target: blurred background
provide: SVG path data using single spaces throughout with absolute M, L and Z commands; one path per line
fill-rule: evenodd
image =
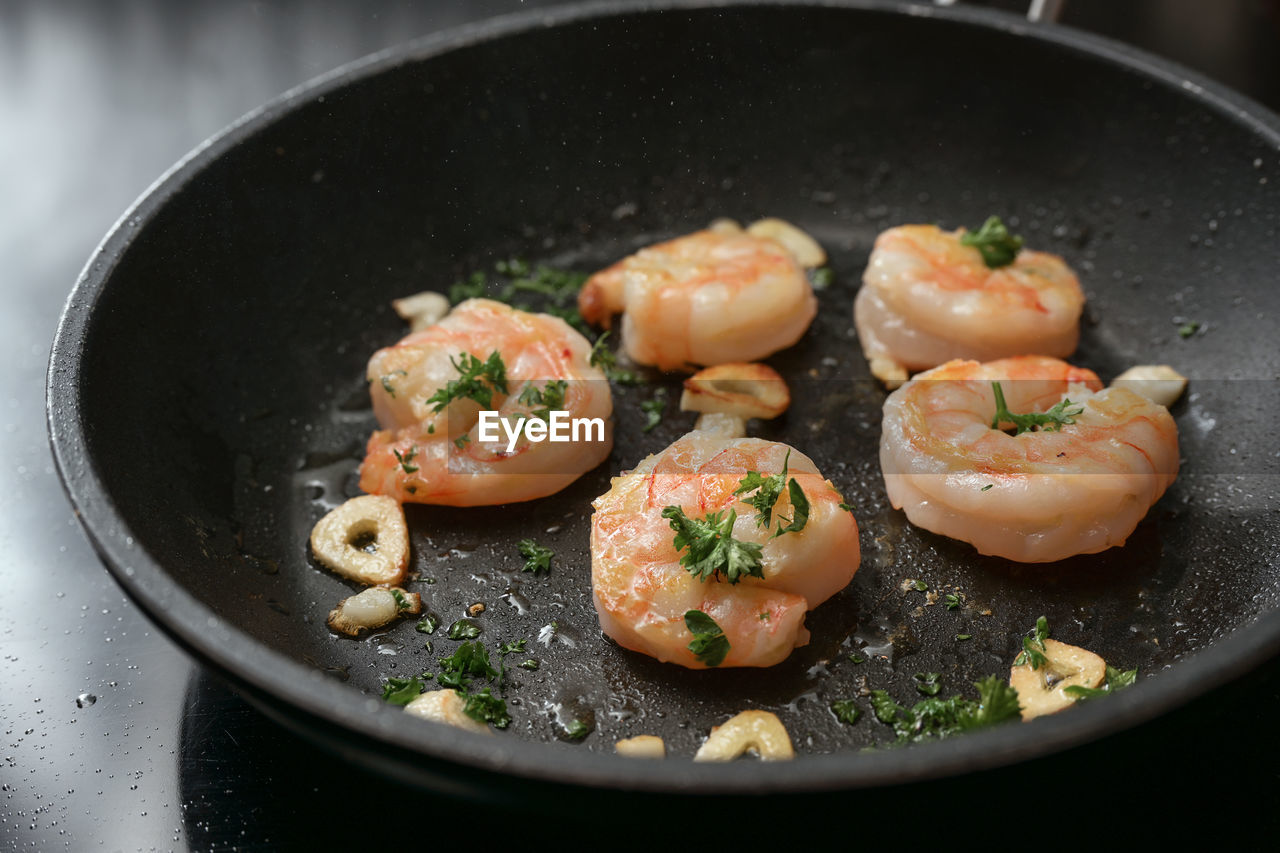
M 0 352 L 0 719 L 5 735 L 0 760 L 0 847 L 7 849 L 253 849 L 405 840 L 398 832 L 331 816 L 375 808 L 476 827 L 489 818 L 480 807 L 455 805 L 341 768 L 268 721 L 199 669 L 137 613 L 97 562 L 60 489 L 45 438 L 44 375 L 59 312 L 87 257 L 127 206 L 184 153 L 243 114 L 291 87 L 368 53 L 450 26 L 552 3 L 479 0 L 308 2 L 225 0 L 0 0 Z M 1099 778 L 1123 799 L 1095 805 L 1102 811 L 1196 803 L 1200 790 L 1170 783 L 1184 768 L 1226 768 L 1234 786 L 1251 791 L 1255 806 L 1275 805 L 1280 740 L 1269 720 L 1280 683 L 1275 663 L 1244 683 L 1134 732 L 1034 764 L 916 790 L 856 795 L 866 807 L 898 797 L 972 814 L 999 814 L 1031 783 L 1048 790 Z M 1274 0 L 1068 0 L 1060 21 L 1173 58 L 1280 111 L 1280 4 Z M 523 840 L 573 834 L 534 815 L 519 815 Z M 1025 2 L 976 4 L 1023 12 Z M 1248 736 L 1204 738 L 1205 729 Z

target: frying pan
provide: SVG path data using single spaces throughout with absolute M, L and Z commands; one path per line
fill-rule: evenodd
M 1268 344 L 1279 309 L 1280 121 L 1254 104 L 1176 67 L 1097 38 L 978 10 L 847 3 L 596 4 L 499 19 L 382 53 L 290 92 L 199 148 L 158 181 L 105 238 L 72 292 L 54 345 L 49 376 L 49 426 L 58 467 L 81 520 L 111 573 L 156 623 L 271 716 L 344 756 L 405 780 L 469 797 L 518 798 L 528 790 L 589 792 L 766 793 L 847 789 L 942 777 L 1046 754 L 1138 724 L 1244 673 L 1280 650 L 1274 423 L 1280 351 Z M 489 646 L 526 637 L 540 668 L 510 675 L 511 730 L 486 739 L 410 719 L 377 698 L 384 677 L 429 671 L 458 644 L 403 622 L 360 642 L 332 637 L 323 617 L 352 588 L 308 559 L 307 532 L 326 510 L 355 493 L 355 469 L 373 422 L 362 372 L 369 354 L 404 334 L 388 302 L 515 256 L 586 271 L 726 214 L 744 220 L 774 214 L 802 225 L 829 249 L 834 277 L 816 322 L 797 346 L 769 360 L 792 383 L 793 409 L 757 433 L 796 444 L 842 489 L 860 524 L 864 564 L 851 586 L 809 615 L 812 642 L 772 669 L 691 672 L 624 651 L 600 635 L 589 591 L 588 506 L 614 475 L 688 430 L 693 419 L 669 406 L 662 424 L 645 433 L 638 403 L 679 380 L 652 374 L 644 387 L 616 390 L 617 442 L 609 460 L 555 497 L 476 510 L 409 506 L 416 591 L 447 626 L 477 600 L 488 608 L 476 619 Z M 1019 566 L 911 527 L 885 500 L 876 454 L 883 391 L 870 379 L 852 331 L 851 304 L 875 233 L 897 222 L 975 223 L 998 212 L 1035 247 L 1060 253 L 1080 271 L 1089 299 L 1076 361 L 1109 376 L 1134 363 L 1172 363 L 1191 377 L 1190 394 L 1172 409 L 1181 429 L 1183 472 L 1124 547 L 1051 565 Z M 1058 636 L 1144 674 L 1135 688 L 1050 718 L 905 749 L 861 750 L 891 737 L 869 714 L 852 727 L 835 719 L 828 702 L 882 688 L 910 704 L 916 672 L 940 672 L 946 696 L 1007 667 L 1026 629 L 1043 613 Z M 786 765 L 632 762 L 611 755 L 616 738 L 660 733 L 673 756 L 690 756 L 710 727 L 747 706 L 778 712 L 802 756 Z M 523 575 L 515 543 L 530 536 L 556 550 L 549 576 Z M 949 611 L 928 593 L 963 592 L 967 606 Z M 565 733 L 575 719 L 592 729 L 580 742 Z

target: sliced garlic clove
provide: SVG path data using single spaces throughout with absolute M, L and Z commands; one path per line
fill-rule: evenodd
M 723 438 L 738 438 L 745 437 L 746 433 L 745 421 L 742 417 L 716 412 L 707 412 L 699 415 L 692 430 Z
M 790 405 L 790 394 L 786 383 L 776 371 L 766 365 L 758 363 L 727 363 L 706 368 L 685 380 L 680 403 L 681 410 L 731 415 L 745 419 L 750 418 L 772 419 L 783 413 Z
M 801 266 L 811 268 L 819 267 L 826 263 L 827 258 L 825 252 L 815 239 L 796 226 L 783 220 L 775 218 L 765 218 L 753 223 L 746 228 L 747 233 L 754 236 L 773 240 L 789 251 Z
M 405 712 L 421 718 L 463 729 L 477 734 L 490 735 L 489 726 L 465 715 L 465 701 L 456 690 L 444 689 L 421 694 L 404 706 Z
M 1188 379 L 1167 365 L 1142 365 L 1129 368 L 1112 381 L 1111 387 L 1124 387 L 1160 405 L 1169 407 L 1182 395 L 1188 383 Z
M 450 312 L 451 306 L 447 297 L 437 292 L 426 291 L 392 301 L 392 307 L 401 319 L 408 321 L 412 332 L 417 332 L 436 324 Z
M 874 377 L 878 379 L 890 390 L 895 390 L 908 380 L 908 373 L 904 366 L 893 359 L 881 357 L 871 358 L 869 363 L 870 371 Z
M 727 234 L 742 234 L 743 230 L 740 224 L 736 221 L 730 218 L 718 218 L 709 223 L 708 230 L 716 233 Z
M 1055 713 L 1073 704 L 1075 700 L 1065 692 L 1065 688 L 1074 685 L 1090 688 L 1098 688 L 1104 683 L 1106 675 L 1105 661 L 1097 655 L 1082 648 L 1063 643 L 1048 638 L 1044 642 L 1046 663 L 1038 669 L 1033 669 L 1029 663 L 1011 667 L 1009 682 L 1018 695 L 1023 721 L 1040 716 Z
M 754 752 L 764 761 L 794 759 L 794 750 L 787 731 L 777 716 L 769 712 L 753 710 L 742 712 L 712 730 L 708 738 L 695 754 L 694 761 L 731 761 L 750 751 Z
M 398 588 L 374 587 L 343 600 L 328 616 L 327 624 L 332 630 L 351 636 L 357 636 L 363 631 L 381 627 L 404 615 L 415 615 L 421 612 L 421 599 L 417 593 L 410 593 Z
M 621 756 L 634 758 L 661 759 L 665 758 L 665 745 L 662 737 L 647 735 L 641 735 L 634 737 L 617 741 L 615 745 L 616 753 Z
M 402 581 L 408 564 L 409 542 L 407 526 L 401 505 L 391 497 L 366 495 L 350 499 L 324 516 L 314 527 L 310 539 L 312 551 L 320 562 L 343 577 L 368 585 L 391 585 Z M 375 549 L 372 553 L 364 549 L 371 546 Z

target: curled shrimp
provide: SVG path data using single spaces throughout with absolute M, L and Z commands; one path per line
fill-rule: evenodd
M 589 364 L 591 345 L 560 318 L 524 312 L 491 300 L 473 299 L 461 303 L 441 321 L 375 353 L 366 369 L 374 410 L 382 428 L 369 438 L 359 484 L 369 494 L 388 495 L 400 501 L 459 506 L 487 505 L 528 500 L 555 493 L 604 460 L 612 446 L 612 397 L 603 372 Z M 581 430 L 575 442 L 532 441 L 523 432 L 512 451 L 505 430 L 497 429 L 498 441 L 484 441 L 476 428 L 482 407 L 474 398 L 455 398 L 437 412 L 432 396 L 461 375 L 459 360 L 466 354 L 485 361 L 496 351 L 504 366 L 508 394 L 495 389 L 488 407 L 510 424 L 538 410 L 537 404 L 519 401 L 525 389 L 540 391 L 555 381 L 564 398 L 556 407 L 574 418 L 601 419 L 600 431 Z
M 704 230 L 640 250 L 588 279 L 579 295 L 579 311 L 588 322 L 608 327 L 613 314 L 623 312 L 622 344 L 633 361 L 667 370 L 686 370 L 692 366 L 754 361 L 797 343 L 816 315 L 816 297 L 801 265 L 792 252 L 775 239 L 738 230 L 734 227 Z
M 880 456 L 889 499 L 914 525 L 973 544 L 980 553 L 1026 562 L 1046 562 L 1120 546 L 1176 477 L 1179 465 L 1177 428 L 1167 409 L 1124 387 L 1103 388 L 1095 373 L 1049 357 L 1027 356 L 984 363 L 956 360 L 920 374 L 888 397 L 884 409 Z M 991 426 L 997 408 L 993 382 L 999 382 L 1010 413 L 1047 412 L 1068 398 L 1058 411 L 1068 414 L 1080 410 L 1052 431 L 1038 430 L 1012 435 Z
M 896 385 L 906 378 L 906 373 L 933 367 L 955 358 L 984 361 L 1030 353 L 1066 357 L 1076 349 L 1084 295 L 1076 276 L 1060 256 L 1023 249 L 1009 265 L 989 269 L 977 248 L 960 243 L 966 231 L 945 232 L 933 225 L 908 225 L 888 229 L 878 236 L 855 301 L 854 321 L 865 356 L 871 361 L 873 374 Z
M 858 528 L 851 512 L 841 507 L 842 498 L 807 457 L 784 444 L 753 438 L 729 438 L 695 430 L 643 461 L 631 472 L 613 479 L 611 489 L 594 501 L 591 541 L 593 595 L 602 630 L 623 647 L 693 669 L 706 667 L 688 647 L 693 638 L 683 619 L 688 610 L 701 610 L 714 620 L 730 642 L 722 667 L 768 667 L 785 659 L 794 648 L 808 643 L 804 614 L 849 584 L 860 563 Z M 761 544 L 761 578 L 746 576 L 733 585 L 718 575 L 702 581 L 681 565 L 672 529 L 662 510 L 678 505 L 690 519 L 730 508 L 738 512 L 732 531 L 733 539 Z M 771 475 L 781 471 L 785 462 L 810 503 L 808 521 L 801 531 L 770 538 L 772 531 L 758 525 L 752 508 L 734 493 L 749 470 Z M 794 514 L 786 488 L 772 511 L 775 519 Z

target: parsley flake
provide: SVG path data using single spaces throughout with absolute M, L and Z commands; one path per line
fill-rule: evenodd
M 505 700 L 492 695 L 489 686 L 476 693 L 464 693 L 465 704 L 462 712 L 478 722 L 491 724 L 500 729 L 505 729 L 510 725 L 511 720 Z
M 1178 330 L 1179 336 L 1185 339 L 1190 337 L 1196 334 L 1200 328 L 1201 324 L 1196 321 L 1190 321 L 1181 325 Z
M 640 379 L 634 372 L 618 368 L 615 353 L 606 346 L 605 341 L 612 332 L 605 330 L 594 343 L 589 358 L 589 365 L 600 368 L 607 378 L 619 384 L 632 386 L 640 384 Z
M 406 474 L 411 474 L 420 470 L 418 466 L 410 464 L 418 452 L 418 447 L 414 445 L 402 455 L 399 451 L 393 448 L 393 454 Z
M 897 739 L 894 746 L 935 738 L 942 738 L 961 732 L 989 726 L 1019 718 L 1020 710 L 1016 690 L 997 676 L 991 676 L 973 684 L 978 692 L 978 699 L 974 701 L 957 695 L 949 699 L 927 698 L 908 708 L 899 705 L 883 690 L 872 690 L 870 699 L 875 716 L 880 722 L 893 726 Z
M 911 584 L 916 591 L 926 591 L 929 589 L 927 582 L 921 579 L 914 579 Z
M 1014 423 L 1016 430 L 1015 435 L 1020 435 L 1025 432 L 1034 431 L 1039 428 L 1043 431 L 1060 431 L 1062 426 L 1076 423 L 1074 418 L 1083 412 L 1083 405 L 1077 405 L 1073 408 L 1067 408 L 1073 405 L 1071 401 L 1065 398 L 1044 413 L 1014 414 L 1008 411 L 1001 384 L 997 381 L 992 383 L 997 409 L 991 424 L 991 429 L 999 429 L 1001 423 Z
M 426 402 L 434 405 L 432 411 L 439 414 L 454 400 L 467 398 L 476 401 L 484 408 L 491 407 L 494 391 L 507 394 L 506 367 L 499 353 L 494 349 L 485 361 L 469 353 L 462 353 L 460 360 L 450 357 L 451 363 L 460 375 L 459 379 L 448 381 L 444 388 L 438 389 Z
M 519 555 L 525 558 L 525 562 L 522 571 L 538 574 L 540 572 L 549 572 L 550 562 L 555 553 L 552 549 L 538 545 L 533 539 L 523 539 L 518 544 Z
M 844 700 L 836 700 L 830 703 L 830 709 L 839 721 L 849 724 L 855 724 L 863 713 L 853 700 L 846 699 Z
M 917 691 L 925 695 L 932 696 L 936 696 L 941 689 L 941 685 L 939 682 L 942 674 L 936 672 L 920 673 L 916 673 L 913 677 Z
M 957 594 L 951 593 L 945 595 L 945 605 L 947 610 L 953 610 L 958 608 L 961 604 L 960 600 Z
M 694 637 L 687 647 L 701 663 L 709 667 L 719 666 L 724 660 L 730 650 L 730 644 L 719 625 L 707 614 L 699 610 L 692 609 L 685 612 L 684 618 L 686 627 Z
M 1063 688 L 1064 693 L 1078 700 L 1095 698 L 1106 695 L 1129 686 L 1135 682 L 1138 670 L 1134 669 L 1122 671 L 1107 664 L 1104 686 L 1100 688 L 1090 688 L 1079 685 L 1073 685 Z
M 1044 616 L 1039 616 L 1033 634 L 1022 639 L 1023 650 L 1014 661 L 1014 666 L 1029 664 L 1033 669 L 1038 669 L 1047 664 L 1047 659 L 1044 654 L 1045 650 L 1044 640 L 1048 638 L 1050 633 L 1047 621 Z
M 643 428 L 643 432 L 649 432 L 661 423 L 666 404 L 667 393 L 665 388 L 660 387 L 655 390 L 653 398 L 641 402 L 639 407 L 646 416 L 646 422 Z
M 704 519 L 689 519 L 679 506 L 666 506 L 661 515 L 668 520 L 676 534 L 673 543 L 677 552 L 684 551 L 679 560 L 697 579 L 719 578 L 722 571 L 728 583 L 735 584 L 745 575 L 764 578 L 761 563 L 762 545 L 733 539 L 732 532 L 736 517 L 735 510 L 708 513 Z
M 465 689 L 473 677 L 480 677 L 489 680 L 500 675 L 500 671 L 492 666 L 489 654 L 483 642 L 463 642 L 452 655 L 438 660 L 442 671 L 437 677 L 437 681 L 443 686 L 458 689 Z
M 532 417 L 549 422 L 552 410 L 560 410 L 564 408 L 567 380 L 560 379 L 548 381 L 541 390 L 531 384 L 527 384 L 516 400 L 521 404 L 531 408 Z
M 424 685 L 416 675 L 408 678 L 394 677 L 389 678 L 383 685 L 382 698 L 388 703 L 398 705 L 406 705 L 422 692 Z
M 408 376 L 407 371 L 403 370 L 396 370 L 391 373 L 380 377 L 380 383 L 386 393 L 393 399 L 396 397 L 396 392 L 394 387 L 391 383 L 392 378 L 397 375 Z
M 988 268 L 995 269 L 1012 264 L 1023 245 L 1023 239 L 1019 236 L 1011 235 L 999 216 L 990 216 L 976 232 L 967 232 L 960 237 L 961 245 L 977 248 Z
M 452 640 L 457 640 L 461 639 L 468 640 L 476 638 L 481 633 L 482 629 L 472 621 L 464 618 L 465 619 L 459 619 L 450 625 L 448 632 L 448 638 Z
M 396 603 L 397 611 L 402 610 L 409 609 L 410 604 L 401 590 L 393 588 L 390 591 Z
M 417 632 L 427 634 L 432 634 L 438 626 L 438 619 L 433 615 L 428 614 L 416 624 L 415 628 Z
M 564 732 L 567 738 L 571 740 L 578 741 L 584 738 L 592 731 L 592 727 L 580 720 L 576 719 L 564 726 Z

